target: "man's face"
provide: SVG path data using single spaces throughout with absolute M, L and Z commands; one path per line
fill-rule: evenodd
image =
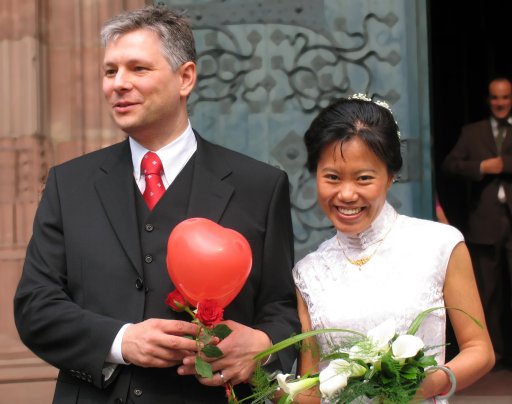
M 489 86 L 489 104 L 492 115 L 497 119 L 506 119 L 510 114 L 512 107 L 512 86 L 510 82 L 506 80 L 497 80 L 491 82 Z
M 105 51 L 103 66 L 104 73 L 103 84 L 103 92 L 110 106 L 113 119 L 120 128 L 138 141 L 144 144 L 149 139 L 178 136 L 186 126 L 188 119 L 186 112 L 186 98 L 192 89 L 184 84 L 183 69 L 186 64 L 173 71 L 167 60 L 162 54 L 160 40 L 155 32 L 145 29 L 140 29 L 125 34 L 107 44 Z

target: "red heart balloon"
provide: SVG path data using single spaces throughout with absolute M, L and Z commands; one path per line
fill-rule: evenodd
M 252 255 L 250 245 L 243 235 L 234 230 L 223 227 L 213 221 L 203 218 L 192 218 L 179 223 L 173 230 L 168 238 L 167 261 L 167 267 L 169 275 L 175 286 L 190 304 L 196 307 L 198 302 L 207 299 L 215 300 L 218 305 L 224 308 L 236 297 L 247 279 L 252 265 Z

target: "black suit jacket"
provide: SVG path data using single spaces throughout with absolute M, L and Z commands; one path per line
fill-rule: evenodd
M 503 212 L 497 197 L 500 184 L 504 187 L 508 209 L 512 212 L 512 137 L 509 133 L 504 140 L 502 147 L 502 154 L 504 165 L 503 173 L 498 175 L 483 175 L 480 171 L 480 165 L 481 161 L 498 155 L 490 120 L 484 120 L 467 125 L 462 128 L 461 134 L 455 146 L 446 157 L 443 166 L 445 173 L 466 180 L 469 186 L 469 200 L 461 202 L 469 204 L 469 213 L 465 230 L 467 240 L 474 243 L 483 244 L 493 244 L 504 237 L 497 229 L 501 228 L 500 222 Z
M 134 182 L 130 148 L 128 141 L 85 155 L 51 169 L 35 219 L 32 239 L 29 244 L 22 276 L 15 297 L 15 321 L 23 342 L 40 357 L 60 369 L 54 403 L 125 402 L 132 399 L 142 403 L 178 402 L 191 403 L 224 401 L 222 388 L 209 388 L 201 385 L 192 377 L 178 377 L 174 369 L 144 369 L 133 366 L 118 366 L 116 373 L 107 383 L 103 380 L 102 368 L 115 336 L 123 324 L 143 321 L 149 315 L 164 318 L 179 318 L 178 314 L 168 309 L 162 300 L 173 287 L 165 268 L 165 249 L 170 230 L 181 220 L 192 217 L 205 217 L 240 232 L 249 240 L 253 254 L 253 264 L 249 278 L 239 295 L 225 310 L 225 317 L 265 331 L 275 343 L 299 331 L 294 288 L 291 272 L 293 264 L 293 239 L 290 215 L 288 180 L 284 172 L 240 154 L 209 143 L 197 135 L 198 147 L 192 161 L 191 182 L 182 180 L 180 186 L 188 198 L 186 213 L 180 218 L 165 221 L 174 206 L 157 206 L 146 219 L 154 224 L 153 242 L 141 248 L 145 227 L 137 220 L 136 201 L 138 189 Z M 149 253 L 141 249 L 150 247 L 154 260 L 151 264 L 153 282 L 163 285 L 158 293 L 144 285 L 147 277 L 144 256 Z M 280 365 L 286 370 L 290 369 L 295 358 L 295 351 L 289 350 L 279 354 Z M 170 188 L 180 183 L 180 174 Z

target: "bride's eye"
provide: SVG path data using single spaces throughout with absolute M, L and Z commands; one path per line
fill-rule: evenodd
M 367 175 L 362 175 L 358 177 L 358 180 L 361 182 L 369 182 L 373 180 L 374 178 L 373 176 Z
M 329 181 L 335 181 L 339 179 L 339 177 L 337 175 L 333 174 L 327 174 L 323 176 L 325 177 L 324 178 Z

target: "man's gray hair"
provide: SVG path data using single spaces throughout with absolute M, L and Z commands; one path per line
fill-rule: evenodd
M 163 53 L 173 70 L 177 70 L 181 65 L 189 61 L 196 62 L 196 54 L 195 43 L 190 23 L 183 13 L 171 10 L 163 6 L 148 6 L 137 10 L 124 12 L 106 21 L 103 25 L 101 32 L 101 38 L 102 44 L 105 48 L 109 42 L 114 40 L 127 33 L 140 29 L 147 29 L 156 33 L 160 40 Z

